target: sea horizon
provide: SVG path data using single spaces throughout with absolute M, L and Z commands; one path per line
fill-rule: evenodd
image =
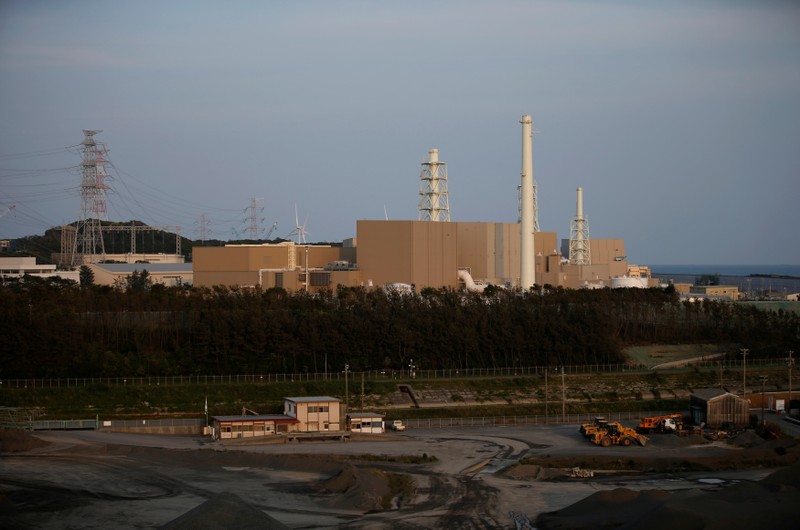
M 800 264 L 719 264 L 653 264 L 655 265 L 648 265 L 653 275 L 662 275 L 666 274 L 683 275 L 693 275 L 718 274 L 721 276 L 741 276 L 762 275 L 787 276 L 800 277 Z

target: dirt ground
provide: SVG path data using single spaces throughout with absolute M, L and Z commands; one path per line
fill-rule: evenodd
M 700 437 L 680 438 L 673 435 L 654 435 L 647 446 L 598 448 L 582 437 L 575 426 L 512 426 L 468 429 L 419 429 L 373 438 L 364 435 L 349 442 L 312 442 L 296 444 L 233 445 L 200 438 L 106 433 L 92 431 L 35 433 L 0 430 L 0 525 L 4 528 L 340 528 L 609 528 L 667 528 L 680 522 L 680 528 L 796 528 L 796 507 L 800 505 L 800 447 L 794 439 L 764 441 L 748 430 L 730 441 L 709 441 Z M 593 471 L 593 477 L 570 478 L 574 467 Z

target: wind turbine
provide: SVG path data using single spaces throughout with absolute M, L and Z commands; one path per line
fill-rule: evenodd
M 295 204 L 295 229 L 290 232 L 287 236 L 287 240 L 293 237 L 292 236 L 296 235 L 298 244 L 306 244 L 306 236 L 311 234 L 306 230 L 306 226 L 308 221 L 308 215 L 302 225 L 299 224 L 299 217 L 297 207 Z

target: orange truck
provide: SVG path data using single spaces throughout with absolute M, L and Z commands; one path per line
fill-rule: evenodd
M 683 420 L 683 416 L 679 413 L 649 417 L 644 417 L 636 429 L 638 433 L 669 432 L 673 432 L 682 431 L 684 427 Z

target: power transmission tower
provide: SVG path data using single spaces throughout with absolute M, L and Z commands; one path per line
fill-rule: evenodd
M 209 233 L 213 231 L 207 226 L 211 224 L 211 222 L 208 218 L 204 212 L 200 217 L 200 219 L 198 223 L 200 240 L 201 240 L 201 245 L 204 245 L 205 242 Z
M 420 187 L 419 214 L 418 221 L 431 221 L 450 222 L 450 216 L 446 164 L 439 161 L 438 149 L 434 148 L 429 150 L 429 160 L 422 163 L 422 170 L 420 176 Z
M 259 218 L 259 214 L 263 212 L 263 207 L 259 208 L 257 205 L 258 201 L 264 200 L 261 198 L 254 198 L 251 198 L 251 205 L 243 210 L 246 212 L 249 210 L 249 215 L 244 220 L 245 223 L 249 223 L 246 229 L 249 233 L 251 240 L 258 240 L 260 235 L 263 231 L 260 225 L 266 220 L 263 217 Z
M 86 262 L 95 263 L 98 256 L 105 256 L 105 251 L 102 233 L 101 221 L 107 220 L 106 190 L 110 188 L 106 183 L 107 177 L 105 155 L 108 151 L 104 143 L 95 141 L 94 136 L 103 131 L 97 130 L 84 130 L 84 139 L 82 143 L 82 179 L 80 187 L 81 191 L 81 208 L 76 230 L 72 260 L 73 265 Z

